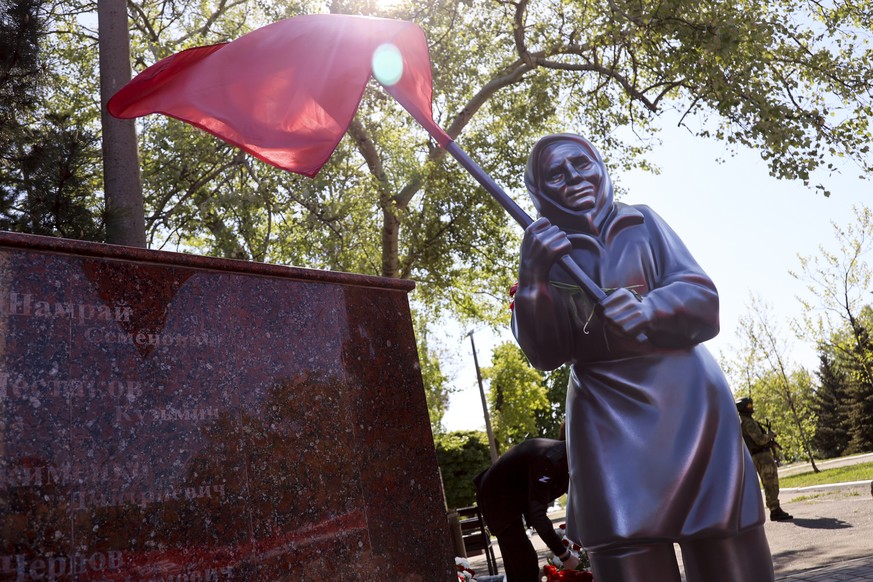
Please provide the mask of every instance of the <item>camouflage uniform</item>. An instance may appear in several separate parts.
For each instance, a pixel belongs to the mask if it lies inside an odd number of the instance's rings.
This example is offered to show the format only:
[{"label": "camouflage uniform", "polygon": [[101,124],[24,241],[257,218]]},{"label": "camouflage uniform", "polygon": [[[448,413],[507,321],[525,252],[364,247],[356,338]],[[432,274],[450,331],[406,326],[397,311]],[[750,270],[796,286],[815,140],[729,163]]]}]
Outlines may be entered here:
[{"label": "camouflage uniform", "polygon": [[771,448],[773,440],[771,434],[764,430],[761,425],[748,414],[740,413],[743,438],[752,457],[753,462],[762,482],[765,496],[765,504],[771,512],[777,510],[780,506],[778,498],[779,492],[779,487],[777,467]]}]

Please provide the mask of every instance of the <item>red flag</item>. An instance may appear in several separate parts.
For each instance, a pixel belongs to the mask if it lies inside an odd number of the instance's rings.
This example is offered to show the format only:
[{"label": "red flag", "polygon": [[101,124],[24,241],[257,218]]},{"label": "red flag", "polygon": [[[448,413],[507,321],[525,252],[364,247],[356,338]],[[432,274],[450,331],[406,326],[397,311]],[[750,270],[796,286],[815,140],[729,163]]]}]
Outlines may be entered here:
[{"label": "red flag", "polygon": [[411,22],[346,15],[307,15],[284,20],[256,30],[231,42],[186,50],[155,63],[134,78],[109,100],[108,110],[114,117],[131,118],[160,112],[199,127],[273,165],[312,177],[326,164],[354,116],[371,73],[373,51],[387,42],[399,49],[403,65],[401,79],[386,88],[444,148],[452,139],[432,121],[432,79],[426,38],[421,28]]}]

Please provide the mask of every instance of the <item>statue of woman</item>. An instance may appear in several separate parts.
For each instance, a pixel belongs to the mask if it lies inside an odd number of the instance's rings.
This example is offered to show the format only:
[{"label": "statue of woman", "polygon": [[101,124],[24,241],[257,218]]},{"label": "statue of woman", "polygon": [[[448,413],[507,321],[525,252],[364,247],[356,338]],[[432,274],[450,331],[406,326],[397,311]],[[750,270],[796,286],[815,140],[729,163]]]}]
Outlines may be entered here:
[{"label": "statue of woman", "polygon": [[[525,230],[513,318],[513,333],[533,366],[548,371],[567,363],[572,366],[567,398],[567,439],[570,475],[567,536],[587,548],[598,582],[681,581],[673,544],[680,544],[688,582],[773,581],[773,563],[763,528],[764,512],[754,467],[742,440],[733,397],[720,367],[702,343],[718,334],[718,291],[673,230],[649,207],[614,202],[611,181],[598,151],[582,136],[560,133],[542,138],[530,153],[525,174],[526,187],[541,217]],[[609,295],[598,305],[593,304],[555,262],[566,253]]]}]

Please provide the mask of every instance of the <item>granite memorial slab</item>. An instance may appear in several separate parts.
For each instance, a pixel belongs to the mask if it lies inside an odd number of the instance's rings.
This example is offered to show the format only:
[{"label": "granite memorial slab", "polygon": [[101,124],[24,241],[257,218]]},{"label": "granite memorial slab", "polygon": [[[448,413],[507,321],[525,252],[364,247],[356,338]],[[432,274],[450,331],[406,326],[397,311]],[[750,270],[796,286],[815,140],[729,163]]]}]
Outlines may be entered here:
[{"label": "granite memorial slab", "polygon": [[0,580],[204,581],[209,580],[450,580],[454,565],[408,304],[409,282],[6,233],[0,233]]}]

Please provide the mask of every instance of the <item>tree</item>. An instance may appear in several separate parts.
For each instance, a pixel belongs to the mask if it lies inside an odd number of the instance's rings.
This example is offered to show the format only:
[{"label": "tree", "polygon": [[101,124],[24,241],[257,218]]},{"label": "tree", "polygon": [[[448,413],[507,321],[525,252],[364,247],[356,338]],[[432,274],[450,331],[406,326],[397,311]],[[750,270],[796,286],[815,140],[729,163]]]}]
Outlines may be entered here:
[{"label": "tree", "polygon": [[487,436],[481,431],[456,431],[435,435],[436,454],[445,493],[447,506],[451,508],[466,507],[476,503],[475,488],[473,484],[473,478],[491,465]]},{"label": "tree", "polygon": [[[786,355],[788,348],[780,332],[769,319],[769,307],[759,298],[752,296],[747,315],[740,318],[741,333],[745,335],[747,350],[753,356],[745,361],[758,369],[754,373],[745,373],[746,378],[753,378],[752,385],[756,382],[762,382],[780,398],[782,407],[788,414],[792,428],[814,472],[819,472],[809,443],[814,425],[809,408],[809,401],[812,395],[811,382],[808,374],[803,369],[790,371]],[[759,417],[761,411],[756,400]],[[760,364],[764,364],[763,371],[759,368]]]},{"label": "tree", "polygon": [[99,23],[100,105],[102,132],[104,186],[107,222],[107,242],[145,248],[144,206],[135,128],[133,120],[116,119],[109,115],[106,106],[109,99],[131,79],[130,52],[130,40],[128,28],[127,3],[121,0],[97,0],[97,11]]},{"label": "tree", "polygon": [[531,366],[519,347],[515,343],[506,342],[496,347],[493,352],[492,367],[481,370],[483,377],[491,380],[488,396],[495,436],[499,453],[505,452],[508,448],[527,439],[541,436],[536,420],[537,414],[550,409],[542,373]]},{"label": "tree", "polygon": [[[873,385],[866,376],[857,375],[857,365],[853,371],[857,380],[850,385],[849,396],[849,406],[848,416],[850,435],[850,442],[845,452],[851,454],[873,451],[873,427],[871,421],[873,417]],[[870,358],[871,350],[870,338],[868,334],[865,343],[866,351],[864,355],[865,359]]]},{"label": "tree", "polygon": [[94,157],[96,136],[62,108],[50,113],[39,113],[45,104],[48,65],[39,44],[46,35],[46,17],[42,0],[17,0],[4,5],[0,14],[0,228],[37,234],[89,240],[103,240],[103,227],[93,180],[88,171],[89,164]]},{"label": "tree", "polygon": [[40,0],[20,0],[4,4],[0,12],[0,134],[4,160],[22,129],[22,122],[16,114],[23,110],[32,110],[35,105],[40,79],[39,41],[44,23],[40,15],[41,4]]},{"label": "tree", "polygon": [[538,409],[535,413],[535,419],[538,435],[547,438],[559,439],[561,425],[565,419],[566,398],[571,370],[570,365],[565,365],[546,373],[543,381],[548,403],[548,407],[544,409]]},{"label": "tree", "polygon": [[785,403],[783,380],[777,370],[766,370],[761,376],[754,378],[751,385],[737,391],[737,397],[751,396],[754,400],[755,410],[754,419],[771,427],[777,434],[777,441],[781,448],[777,450],[775,456],[787,462],[809,459],[806,442],[815,429],[816,418],[812,410],[814,398],[813,382],[809,374],[803,369],[794,370],[790,376],[790,381],[792,400],[799,415],[795,417],[794,412]]},{"label": "tree", "polygon": [[449,396],[448,379],[443,373],[440,365],[441,355],[429,345],[426,322],[419,320],[419,330],[416,334],[418,349],[418,354],[432,432],[436,434],[442,432],[442,421],[448,405]]},{"label": "tree", "polygon": [[850,438],[847,452],[873,451],[873,351],[869,329],[870,318],[868,300],[873,274],[867,258],[873,247],[873,214],[867,207],[855,207],[855,222],[844,226],[833,224],[834,233],[839,249],[833,253],[821,248],[819,254],[811,257],[799,257],[801,270],[791,274],[805,283],[810,296],[802,300],[805,313],[801,332],[822,342],[822,348],[833,353],[835,360],[851,379],[847,404]]},{"label": "tree", "polygon": [[849,434],[847,413],[846,409],[848,400],[846,389],[847,380],[846,375],[837,365],[832,354],[820,346],[819,351],[819,369],[817,373],[819,384],[813,402],[813,411],[817,419],[815,433],[811,443],[824,458],[831,458],[843,455],[849,444]]},{"label": "tree", "polygon": [[868,372],[870,359],[873,355],[873,339],[870,335],[871,324],[873,324],[873,311],[868,305],[861,310],[856,329],[845,330],[831,344],[841,347],[835,358],[846,375],[847,381],[845,390],[846,398],[844,405],[844,426],[847,430],[849,439],[846,449],[847,454],[873,451],[873,386]]},{"label": "tree", "polygon": [[[330,11],[406,18],[420,23],[429,35],[434,72],[436,118],[499,183],[517,186],[525,152],[542,133],[569,128],[588,134],[609,155],[611,167],[648,166],[643,155],[652,142],[652,122],[665,108],[683,111],[682,123],[697,134],[760,150],[777,177],[815,183],[815,169],[833,170],[827,156],[848,155],[869,172],[870,54],[858,35],[870,31],[868,5],[823,6],[815,3],[730,1],[647,3],[614,0],[604,5],[548,0],[536,4],[449,0],[432,3],[407,2],[380,10],[371,2],[333,0]],[[213,254],[409,278],[419,281],[415,299],[434,314],[446,309],[462,317],[504,322],[502,291],[509,285],[519,234],[496,205],[380,90],[367,91],[360,113],[330,164],[315,181],[284,175],[172,121],[159,118],[144,120],[141,145],[147,238],[151,246],[175,245]],[[315,2],[277,4],[208,0],[195,4],[165,0],[129,3],[132,58],[136,71],[179,49],[236,38],[248,29],[289,15],[325,9]],[[65,55],[89,54],[89,37],[66,35]]]}]

